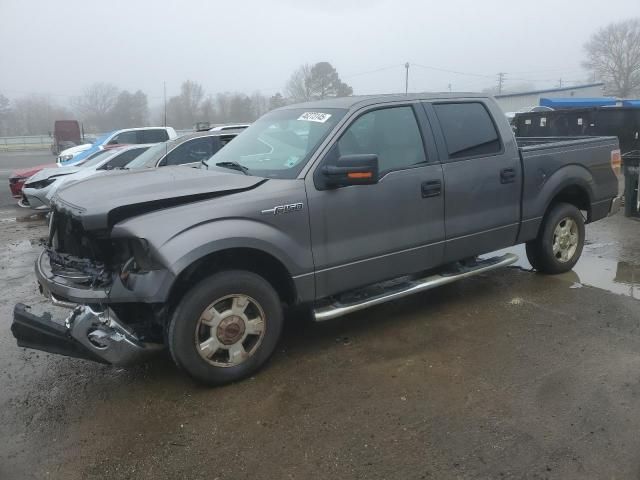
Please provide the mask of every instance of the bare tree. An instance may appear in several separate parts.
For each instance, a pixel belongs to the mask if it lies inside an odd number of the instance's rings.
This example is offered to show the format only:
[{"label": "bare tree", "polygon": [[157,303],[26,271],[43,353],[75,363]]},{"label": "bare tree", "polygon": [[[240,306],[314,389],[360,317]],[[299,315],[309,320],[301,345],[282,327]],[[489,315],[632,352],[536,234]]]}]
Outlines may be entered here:
[{"label": "bare tree", "polygon": [[26,135],[45,134],[51,131],[55,120],[68,119],[74,118],[68,110],[53,103],[48,96],[30,95],[18,99],[13,102],[13,108],[8,112],[7,119],[7,133],[11,135]]},{"label": "bare tree", "polygon": [[179,128],[188,128],[193,126],[202,116],[200,110],[202,102],[204,98],[204,91],[200,83],[188,80],[182,83],[180,95],[176,96],[170,98],[167,104],[167,115],[169,124]]},{"label": "bare tree", "polygon": [[284,89],[286,96],[296,102],[302,102],[311,100],[312,98],[311,92],[309,88],[309,80],[311,76],[311,67],[307,64],[301,66],[296,70],[292,74]]},{"label": "bare tree", "polygon": [[246,120],[252,120],[256,119],[260,117],[269,110],[269,102],[268,98],[261,94],[261,93],[257,91],[252,94],[250,98],[251,102],[252,112],[251,118]]},{"label": "bare tree", "polygon": [[282,94],[278,92],[271,97],[270,96],[268,108],[270,110],[282,107],[286,105],[287,104],[286,99],[281,95]]},{"label": "bare tree", "polygon": [[584,46],[587,54],[587,59],[582,65],[591,71],[605,82],[607,91],[621,97],[626,97],[640,90],[640,19],[633,19],[610,24],[596,32]]},{"label": "bare tree", "polygon": [[216,115],[215,102],[214,98],[210,94],[200,105],[199,117],[199,121],[207,122],[211,122],[215,120]]},{"label": "bare tree", "polygon": [[308,64],[303,65],[293,72],[285,88],[285,92],[288,98],[295,102],[308,101],[314,99],[322,99],[328,97],[338,97],[347,96],[353,94],[353,88],[341,81],[335,68],[328,62],[319,62],[310,67]]},{"label": "bare tree", "polygon": [[0,135],[6,135],[8,132],[8,125],[9,119],[11,112],[10,102],[8,98],[1,94],[0,95]]},{"label": "bare tree", "polygon": [[76,109],[82,118],[89,126],[100,130],[111,127],[108,115],[116,104],[119,93],[119,90],[114,84],[98,82],[91,85],[84,91],[83,95],[75,99],[74,104]]},{"label": "bare tree", "polygon": [[126,90],[120,92],[114,105],[107,115],[109,124],[108,128],[117,128],[140,127],[146,125],[149,114],[147,98],[146,94],[139,90],[132,94]]}]

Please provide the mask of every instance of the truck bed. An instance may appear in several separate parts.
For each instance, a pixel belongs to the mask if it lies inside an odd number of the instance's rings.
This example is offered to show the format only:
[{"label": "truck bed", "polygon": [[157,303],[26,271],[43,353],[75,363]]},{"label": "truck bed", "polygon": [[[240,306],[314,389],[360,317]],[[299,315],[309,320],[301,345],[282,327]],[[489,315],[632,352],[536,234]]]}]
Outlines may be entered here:
[{"label": "truck bed", "polygon": [[522,226],[520,240],[527,241],[537,230],[547,206],[548,200],[556,195],[568,180],[582,187],[586,194],[582,210],[589,211],[587,221],[594,221],[608,214],[611,200],[618,192],[618,179],[611,168],[611,157],[612,151],[619,149],[617,137],[517,137],[516,140],[521,160],[523,174],[522,203]]}]

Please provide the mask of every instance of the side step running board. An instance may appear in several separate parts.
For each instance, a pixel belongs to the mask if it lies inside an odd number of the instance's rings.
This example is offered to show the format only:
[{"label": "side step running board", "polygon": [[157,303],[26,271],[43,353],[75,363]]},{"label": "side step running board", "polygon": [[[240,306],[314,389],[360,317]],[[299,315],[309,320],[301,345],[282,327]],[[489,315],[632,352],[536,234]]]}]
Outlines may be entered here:
[{"label": "side step running board", "polygon": [[[352,296],[357,298],[352,301],[344,301],[339,298],[334,299],[330,304],[319,307],[314,310],[315,321],[319,322],[332,319],[389,301],[394,300],[419,292],[427,290],[459,280],[513,264],[518,260],[519,256],[509,253],[502,256],[478,260],[475,265],[468,267],[463,267],[456,271],[439,273],[422,278],[394,284],[387,282],[390,286],[385,288],[366,287],[358,294]],[[368,295],[367,290],[374,290]]]}]

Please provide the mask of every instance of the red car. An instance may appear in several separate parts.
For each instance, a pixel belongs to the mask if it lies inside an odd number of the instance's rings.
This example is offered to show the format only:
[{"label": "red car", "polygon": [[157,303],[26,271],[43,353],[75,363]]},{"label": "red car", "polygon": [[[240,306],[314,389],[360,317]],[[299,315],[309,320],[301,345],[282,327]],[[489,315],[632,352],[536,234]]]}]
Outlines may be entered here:
[{"label": "red car", "polygon": [[9,178],[9,185],[11,193],[14,198],[21,198],[22,194],[22,189],[26,180],[37,173],[41,170],[45,168],[51,168],[56,167],[56,163],[51,163],[53,164],[48,164],[31,167],[24,169],[15,171]]},{"label": "red car", "polygon": [[[27,179],[34,175],[44,168],[51,168],[59,166],[55,163],[51,164],[40,165],[21,170],[15,171],[9,178],[9,186],[13,197],[16,198],[21,199],[22,195],[22,189]],[[115,145],[110,145],[102,147],[99,151],[88,157],[82,162],[77,164],[76,166],[81,165],[102,151],[125,146],[129,144],[117,144]]]}]

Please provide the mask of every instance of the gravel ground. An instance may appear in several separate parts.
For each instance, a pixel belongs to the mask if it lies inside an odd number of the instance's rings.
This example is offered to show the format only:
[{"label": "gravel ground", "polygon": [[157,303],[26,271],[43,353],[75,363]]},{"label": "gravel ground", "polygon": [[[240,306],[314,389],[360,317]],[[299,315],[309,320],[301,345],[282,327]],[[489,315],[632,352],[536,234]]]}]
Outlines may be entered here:
[{"label": "gravel ground", "polygon": [[640,233],[640,223],[617,216],[587,227],[589,244],[575,272],[558,277],[546,277],[526,270],[526,264],[470,279],[323,324],[313,324],[304,315],[289,313],[283,338],[273,359],[254,378],[222,388],[208,389],[195,384],[177,370],[165,354],[145,365],[125,370],[18,348],[9,330],[13,305],[20,300],[38,311],[49,309],[60,319],[65,312],[52,310],[37,292],[32,271],[39,240],[46,232],[43,219],[15,220],[25,211],[6,208],[0,212],[0,455],[0,479],[18,479],[314,479],[458,479],[475,478],[626,479],[640,476]]}]

